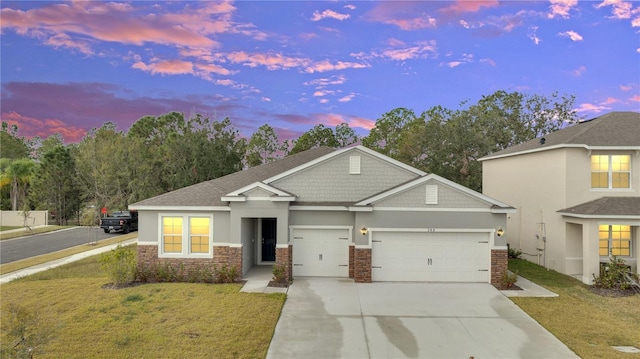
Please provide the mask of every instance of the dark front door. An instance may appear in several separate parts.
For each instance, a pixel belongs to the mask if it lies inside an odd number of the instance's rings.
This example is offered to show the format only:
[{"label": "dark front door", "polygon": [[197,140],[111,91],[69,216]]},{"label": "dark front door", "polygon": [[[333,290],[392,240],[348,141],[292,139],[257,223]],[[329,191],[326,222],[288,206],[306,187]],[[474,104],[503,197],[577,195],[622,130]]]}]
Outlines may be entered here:
[{"label": "dark front door", "polygon": [[277,224],[277,220],[274,218],[262,218],[262,262],[272,262],[276,260],[276,244]]}]

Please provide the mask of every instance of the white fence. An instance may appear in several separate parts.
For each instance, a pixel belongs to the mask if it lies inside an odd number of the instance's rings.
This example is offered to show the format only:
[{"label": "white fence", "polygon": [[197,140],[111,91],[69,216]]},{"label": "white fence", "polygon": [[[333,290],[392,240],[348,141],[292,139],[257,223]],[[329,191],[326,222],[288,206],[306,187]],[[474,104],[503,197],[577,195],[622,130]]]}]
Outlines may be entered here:
[{"label": "white fence", "polygon": [[[22,211],[0,211],[0,225],[5,226],[16,226],[23,227],[25,224],[25,219]],[[31,227],[48,224],[48,211],[29,211],[26,224]]]}]

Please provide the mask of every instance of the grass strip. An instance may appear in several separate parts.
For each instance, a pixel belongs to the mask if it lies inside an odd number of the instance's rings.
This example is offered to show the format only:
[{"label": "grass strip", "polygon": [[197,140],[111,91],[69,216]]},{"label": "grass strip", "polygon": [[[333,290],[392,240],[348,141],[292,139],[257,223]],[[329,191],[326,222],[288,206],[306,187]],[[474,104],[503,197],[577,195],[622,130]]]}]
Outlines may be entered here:
[{"label": "grass strip", "polygon": [[592,292],[589,286],[574,278],[545,268],[524,260],[509,260],[509,269],[530,280],[558,294],[557,298],[525,298],[515,297],[510,299],[582,358],[630,358],[629,354],[616,351],[610,346],[634,346],[640,348],[640,295],[621,297],[604,297]]},{"label": "grass strip", "polygon": [[137,233],[130,233],[126,235],[123,235],[108,239],[99,241],[94,245],[89,245],[85,244],[58,251],[9,263],[0,265],[0,274],[2,275],[26,268],[36,265],[63,258],[79,253],[129,240],[137,237]]},{"label": "grass strip", "polygon": [[[27,236],[55,231],[63,229],[75,227],[73,226],[62,226],[50,225],[52,226],[41,227],[35,228],[30,231],[25,228],[23,231],[19,231],[7,233],[0,233],[0,240],[4,240]],[[4,231],[12,229],[23,228],[25,227],[14,227],[10,228],[4,227],[0,230]]]}]

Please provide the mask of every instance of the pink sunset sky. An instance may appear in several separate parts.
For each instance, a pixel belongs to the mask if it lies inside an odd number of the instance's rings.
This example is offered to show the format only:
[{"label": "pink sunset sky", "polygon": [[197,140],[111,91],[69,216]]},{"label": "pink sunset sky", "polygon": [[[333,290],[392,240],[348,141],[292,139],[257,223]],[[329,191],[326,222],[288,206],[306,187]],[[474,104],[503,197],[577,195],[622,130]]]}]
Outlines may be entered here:
[{"label": "pink sunset sky", "polygon": [[1,1],[1,119],[19,126],[20,136],[43,138],[59,132],[67,143],[79,142],[87,131],[109,121],[125,132],[140,117],[178,111],[190,116],[196,113],[220,120],[228,116],[243,135],[248,136],[266,122],[276,129],[282,139],[294,138],[318,124],[333,126],[345,122],[364,136],[382,114],[400,106],[419,113],[437,105],[457,109],[462,101],[475,101],[498,90],[548,95],[554,92],[576,96],[575,110],[586,119],[612,111],[640,111],[640,2],[616,0],[592,1],[563,0],[525,1],[312,1],[238,1],[234,2],[196,1],[113,1]]}]

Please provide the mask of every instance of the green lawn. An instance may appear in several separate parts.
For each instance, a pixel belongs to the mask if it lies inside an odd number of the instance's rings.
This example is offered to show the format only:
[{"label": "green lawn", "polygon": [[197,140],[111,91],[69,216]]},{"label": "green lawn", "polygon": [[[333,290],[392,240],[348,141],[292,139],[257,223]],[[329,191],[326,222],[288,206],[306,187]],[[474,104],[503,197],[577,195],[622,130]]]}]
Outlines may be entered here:
[{"label": "green lawn", "polygon": [[509,260],[509,269],[530,280],[560,295],[555,298],[511,298],[515,303],[575,352],[582,358],[639,358],[640,355],[627,354],[615,351],[611,346],[634,346],[640,348],[640,295],[621,297],[605,297],[592,293],[587,286],[575,279],[524,260]]},{"label": "green lawn", "polygon": [[20,226],[0,226],[0,231],[14,230],[15,229],[24,228]]},{"label": "green lawn", "polygon": [[50,337],[45,343],[36,348],[35,358],[264,358],[285,300],[285,294],[240,293],[241,284],[201,284],[179,283],[148,284],[117,290],[101,288],[110,281],[99,269],[98,255],[74,263],[17,280],[0,286],[2,330],[0,340],[3,350],[13,345],[17,339],[9,336],[12,314],[22,313],[23,317],[36,320],[23,320],[22,323],[35,323],[27,328],[27,335],[32,334],[34,339]]}]

